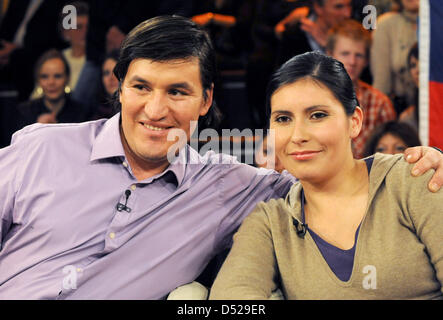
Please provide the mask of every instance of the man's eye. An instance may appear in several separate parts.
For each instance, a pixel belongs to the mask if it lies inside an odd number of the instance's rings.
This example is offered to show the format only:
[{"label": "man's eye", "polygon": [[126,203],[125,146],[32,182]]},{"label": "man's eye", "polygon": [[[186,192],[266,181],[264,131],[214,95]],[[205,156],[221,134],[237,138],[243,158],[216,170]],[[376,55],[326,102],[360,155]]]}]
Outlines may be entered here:
[{"label": "man's eye", "polygon": [[134,85],[133,87],[138,90],[142,90],[147,89],[144,85],[138,84]]},{"label": "man's eye", "polygon": [[171,95],[175,96],[186,95],[186,92],[179,90],[175,89],[171,89],[169,92]]}]

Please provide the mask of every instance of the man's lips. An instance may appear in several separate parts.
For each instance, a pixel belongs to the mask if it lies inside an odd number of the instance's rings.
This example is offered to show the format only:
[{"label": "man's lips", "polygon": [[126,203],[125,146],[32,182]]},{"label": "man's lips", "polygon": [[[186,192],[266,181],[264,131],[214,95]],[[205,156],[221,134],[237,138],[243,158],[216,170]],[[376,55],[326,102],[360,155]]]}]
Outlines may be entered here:
[{"label": "man's lips", "polygon": [[153,131],[159,131],[157,132],[165,131],[171,128],[172,128],[172,126],[168,126],[163,124],[159,124],[149,123],[140,122],[140,124],[144,126],[146,128]]}]

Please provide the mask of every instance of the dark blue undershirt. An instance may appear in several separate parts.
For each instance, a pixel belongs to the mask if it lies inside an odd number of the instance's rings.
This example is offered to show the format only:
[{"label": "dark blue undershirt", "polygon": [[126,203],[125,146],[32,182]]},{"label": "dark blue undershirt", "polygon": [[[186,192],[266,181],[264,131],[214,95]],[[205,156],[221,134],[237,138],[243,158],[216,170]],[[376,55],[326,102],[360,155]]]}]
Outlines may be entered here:
[{"label": "dark blue undershirt", "polygon": [[[354,245],[351,249],[343,250],[334,246],[330,244],[324,240],[318,235],[308,227],[308,230],[317,246],[324,258],[327,263],[336,276],[342,281],[348,281],[352,273],[356,243],[360,227],[360,224],[356,231]],[[305,220],[304,204],[305,206],[305,199],[303,189],[301,195],[301,202],[302,224]],[[369,175],[372,165],[373,161],[373,157],[364,160],[367,166],[368,174]]]}]

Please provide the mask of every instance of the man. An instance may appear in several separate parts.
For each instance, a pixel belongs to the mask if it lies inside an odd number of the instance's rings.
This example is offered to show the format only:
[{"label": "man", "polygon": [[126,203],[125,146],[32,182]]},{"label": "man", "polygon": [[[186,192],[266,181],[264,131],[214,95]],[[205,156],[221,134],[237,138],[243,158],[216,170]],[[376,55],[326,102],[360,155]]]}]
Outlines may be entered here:
[{"label": "man", "polygon": [[315,50],[325,52],[326,41],[328,30],[337,23],[351,17],[352,9],[352,0],[313,0],[313,13],[304,19],[303,17],[306,13],[306,8],[298,8],[276,25],[275,30],[277,37],[281,39],[280,51],[279,55],[278,64],[282,64],[293,56]]},{"label": "man", "polygon": [[327,44],[327,52],[329,55],[343,63],[354,85],[357,97],[364,112],[364,118],[361,131],[358,137],[353,140],[353,150],[355,158],[362,158],[366,142],[376,127],[386,122],[396,119],[396,113],[391,101],[385,94],[359,79],[363,71],[368,64],[369,51],[371,47],[371,34],[356,21],[348,19],[342,22],[333,27],[329,32]]},{"label": "man", "polygon": [[[232,235],[242,220],[254,207],[257,202],[284,195],[294,181],[289,175],[266,174],[267,169],[258,169],[237,162],[230,157],[211,153],[201,156],[187,145],[182,146],[174,161],[167,160],[176,142],[167,140],[173,131],[186,132],[187,140],[192,132],[191,120],[209,121],[211,117],[215,62],[214,51],[207,33],[188,19],[177,17],[159,17],[145,21],[130,32],[122,45],[120,58],[114,70],[120,84],[118,92],[122,111],[111,119],[77,124],[28,126],[14,135],[11,145],[0,151],[0,214],[1,218],[0,277],[0,299],[159,299],[178,286],[191,282],[200,274],[212,257],[229,246]],[[414,161],[424,153],[428,155],[421,162],[427,169],[426,160],[440,171],[433,181],[443,185],[443,156],[430,148],[412,150]]]}]

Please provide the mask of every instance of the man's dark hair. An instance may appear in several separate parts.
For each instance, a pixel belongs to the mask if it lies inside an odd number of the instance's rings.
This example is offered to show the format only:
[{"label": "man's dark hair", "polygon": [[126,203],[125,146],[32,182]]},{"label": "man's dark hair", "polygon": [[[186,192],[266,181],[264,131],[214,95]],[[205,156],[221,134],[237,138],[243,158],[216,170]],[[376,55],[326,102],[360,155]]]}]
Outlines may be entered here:
[{"label": "man's dark hair", "polygon": [[272,76],[267,89],[266,107],[268,119],[271,113],[271,98],[275,91],[282,87],[296,82],[303,79],[309,79],[322,85],[328,88],[336,98],[343,105],[346,115],[352,115],[359,104],[354,89],[353,84],[342,63],[333,58],[316,51],[295,56],[282,65]]},{"label": "man's dark hair", "polygon": [[[141,58],[159,62],[182,59],[197,58],[199,62],[200,76],[203,89],[203,97],[207,99],[207,90],[210,90],[215,82],[217,71],[215,53],[210,37],[206,31],[188,18],[177,16],[158,16],[145,21],[141,23],[129,32],[121,46],[119,59],[114,69],[114,73],[119,81],[119,90],[117,90],[116,103],[116,107],[120,110],[121,106],[118,100],[118,95],[130,64],[133,60]],[[214,101],[206,116],[199,118],[199,127],[216,126],[220,120],[220,113]]]}]

